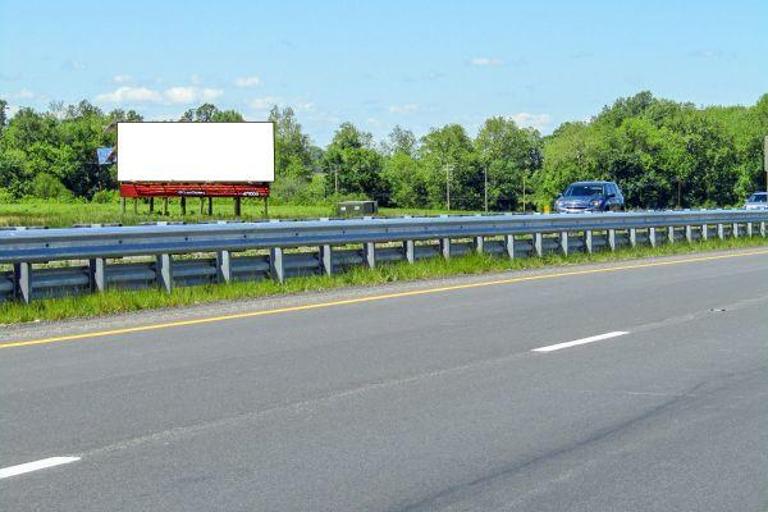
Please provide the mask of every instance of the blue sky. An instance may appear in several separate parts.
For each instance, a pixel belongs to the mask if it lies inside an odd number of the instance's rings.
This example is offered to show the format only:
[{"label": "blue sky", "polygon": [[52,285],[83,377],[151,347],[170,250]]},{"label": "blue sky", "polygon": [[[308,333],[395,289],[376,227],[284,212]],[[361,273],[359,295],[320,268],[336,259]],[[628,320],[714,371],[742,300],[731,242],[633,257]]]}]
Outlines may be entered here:
[{"label": "blue sky", "polygon": [[36,1],[0,0],[0,96],[15,107],[22,105],[45,109],[51,100],[74,102],[86,98],[105,108],[135,108],[149,119],[175,118],[186,109],[208,100],[223,108],[235,108],[251,119],[264,119],[270,104],[293,105],[302,124],[317,144],[326,144],[341,121],[351,121],[381,139],[397,123],[420,134],[449,122],[463,123],[472,134],[487,116],[504,115],[548,133],[563,121],[585,119],[616,98],[647,89],[657,95],[700,104],[753,104],[768,88],[768,0],[696,1],[552,1],[400,2],[301,2],[137,0],[118,1]]}]

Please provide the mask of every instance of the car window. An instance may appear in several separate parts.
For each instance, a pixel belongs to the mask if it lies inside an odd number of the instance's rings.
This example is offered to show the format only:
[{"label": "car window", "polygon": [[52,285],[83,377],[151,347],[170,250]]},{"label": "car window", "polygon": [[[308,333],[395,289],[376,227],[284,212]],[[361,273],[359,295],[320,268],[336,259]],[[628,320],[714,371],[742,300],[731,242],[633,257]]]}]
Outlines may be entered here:
[{"label": "car window", "polygon": [[602,185],[570,185],[563,196],[575,197],[580,196],[586,196],[601,195],[604,193],[604,189]]},{"label": "car window", "polygon": [[768,202],[768,194],[754,194],[750,197],[749,202]]}]

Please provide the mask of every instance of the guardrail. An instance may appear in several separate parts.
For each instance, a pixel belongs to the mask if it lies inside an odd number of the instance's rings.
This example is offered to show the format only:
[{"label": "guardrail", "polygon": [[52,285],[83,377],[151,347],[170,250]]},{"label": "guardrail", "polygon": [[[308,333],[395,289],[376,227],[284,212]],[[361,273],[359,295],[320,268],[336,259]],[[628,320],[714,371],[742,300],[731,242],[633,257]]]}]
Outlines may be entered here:
[{"label": "guardrail", "polygon": [[429,257],[452,257],[472,251],[504,255],[511,258],[538,256],[557,251],[565,254],[643,244],[656,245],[716,237],[765,236],[768,211],[725,210],[707,210],[563,215],[504,215],[382,218],[367,218],[350,220],[278,221],[249,223],[179,224],[164,223],[135,226],[97,226],[56,229],[14,228],[0,231],[0,264],[10,264],[8,271],[0,271],[0,300],[17,299],[28,302],[34,298],[103,291],[109,287],[137,288],[157,286],[169,291],[175,286],[271,278],[280,281],[295,275],[332,274],[353,265],[375,266],[377,262],[402,260],[410,262]]}]

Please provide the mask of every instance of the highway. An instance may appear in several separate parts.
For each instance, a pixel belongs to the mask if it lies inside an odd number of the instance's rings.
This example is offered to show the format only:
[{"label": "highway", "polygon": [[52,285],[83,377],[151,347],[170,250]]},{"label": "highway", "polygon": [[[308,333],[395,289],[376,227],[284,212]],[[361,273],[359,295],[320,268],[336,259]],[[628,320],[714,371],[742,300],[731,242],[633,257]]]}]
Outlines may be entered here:
[{"label": "highway", "polygon": [[229,315],[175,312],[181,320],[148,323],[147,316],[128,317],[105,330],[68,324],[10,331],[0,335],[0,509],[10,511],[476,511],[765,511],[768,507],[768,247],[735,252],[466,278],[297,297],[287,306]]}]

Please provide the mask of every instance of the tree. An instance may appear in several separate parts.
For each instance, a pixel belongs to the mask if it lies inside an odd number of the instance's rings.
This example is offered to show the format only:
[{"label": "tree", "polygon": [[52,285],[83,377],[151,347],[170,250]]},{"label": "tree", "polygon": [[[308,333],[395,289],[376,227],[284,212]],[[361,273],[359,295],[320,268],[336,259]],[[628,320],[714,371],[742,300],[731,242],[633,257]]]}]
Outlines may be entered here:
[{"label": "tree", "polygon": [[339,194],[353,194],[362,195],[379,201],[383,204],[387,204],[388,198],[385,186],[385,182],[381,174],[383,161],[382,157],[372,146],[372,135],[360,131],[350,123],[343,123],[335,133],[334,137],[324,153],[321,167],[326,174],[326,192],[331,195],[337,191],[337,185]]},{"label": "tree", "polygon": [[388,136],[388,140],[384,144],[385,152],[390,155],[398,153],[404,153],[413,157],[417,148],[417,140],[413,132],[396,125]]},{"label": "tree", "polygon": [[302,128],[296,118],[294,111],[289,106],[282,109],[274,105],[269,115],[269,120],[274,123],[275,127],[276,179],[289,176],[305,181],[309,181],[316,165],[318,156],[317,150],[312,147],[309,137],[302,132]]},{"label": "tree", "polygon": [[0,136],[7,123],[7,118],[6,111],[8,107],[7,101],[0,99]]},{"label": "tree", "polygon": [[450,193],[450,209],[479,209],[482,204],[483,177],[472,141],[467,135],[463,127],[457,124],[451,124],[438,129],[433,129],[421,139],[418,155],[426,175],[428,205],[434,208],[448,208],[448,197]]},{"label": "tree", "polygon": [[522,201],[523,187],[527,187],[533,172],[541,166],[541,138],[536,130],[519,128],[513,120],[500,117],[494,117],[486,120],[475,141],[475,145],[481,167],[488,177],[488,196],[489,208],[493,210],[516,210]]},{"label": "tree", "polygon": [[179,120],[182,122],[243,122],[244,118],[241,114],[234,110],[221,111],[214,105],[206,102],[195,109],[189,109],[183,113]]},{"label": "tree", "polygon": [[423,168],[417,160],[409,154],[403,151],[397,151],[385,160],[382,174],[388,193],[388,199],[387,204],[405,208],[422,208],[428,203],[427,180]]}]

